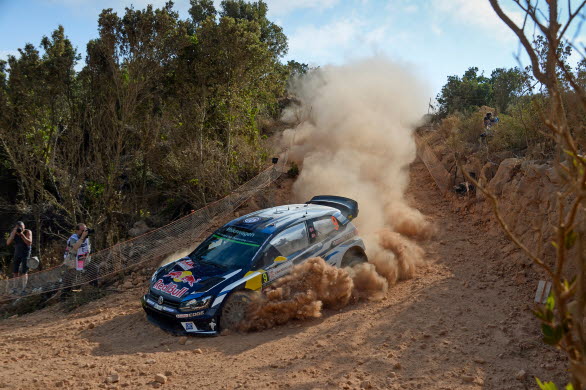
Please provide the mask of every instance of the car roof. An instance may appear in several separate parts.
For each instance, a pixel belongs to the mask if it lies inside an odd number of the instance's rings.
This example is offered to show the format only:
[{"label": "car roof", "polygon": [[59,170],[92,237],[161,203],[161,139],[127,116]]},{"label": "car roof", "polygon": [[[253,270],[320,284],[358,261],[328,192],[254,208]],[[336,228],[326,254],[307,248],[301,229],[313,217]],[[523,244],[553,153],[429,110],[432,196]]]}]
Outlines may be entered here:
[{"label": "car roof", "polygon": [[302,220],[307,220],[318,217],[337,214],[339,210],[332,207],[312,204],[290,204],[259,210],[235,219],[224,226],[232,226],[245,229],[251,231],[259,231],[271,234],[279,232],[296,223]]}]

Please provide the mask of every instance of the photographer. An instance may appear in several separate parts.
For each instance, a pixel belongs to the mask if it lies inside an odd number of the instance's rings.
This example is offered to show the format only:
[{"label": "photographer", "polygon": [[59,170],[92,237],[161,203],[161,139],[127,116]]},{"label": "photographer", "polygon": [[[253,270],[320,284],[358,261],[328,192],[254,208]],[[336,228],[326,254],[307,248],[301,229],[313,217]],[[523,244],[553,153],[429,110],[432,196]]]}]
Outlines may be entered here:
[{"label": "photographer", "polygon": [[74,268],[79,271],[83,270],[85,263],[89,256],[91,251],[91,244],[88,236],[91,231],[85,224],[79,223],[76,228],[75,232],[71,235],[67,241],[67,244],[64,256],[64,263],[70,268]]},{"label": "photographer", "polygon": [[25,229],[25,225],[22,221],[17,221],[6,242],[8,246],[14,243],[14,249],[15,247],[13,264],[12,268],[14,277],[25,276],[25,279],[28,272],[28,267],[27,262],[31,255],[32,237],[32,230]]},{"label": "photographer", "polygon": [[63,279],[64,286],[63,293],[69,293],[78,278],[78,274],[84,271],[90,259],[91,247],[90,239],[88,237],[92,230],[87,228],[86,224],[80,223],[76,226],[75,232],[69,237],[64,255],[64,263],[68,269],[67,269]]}]

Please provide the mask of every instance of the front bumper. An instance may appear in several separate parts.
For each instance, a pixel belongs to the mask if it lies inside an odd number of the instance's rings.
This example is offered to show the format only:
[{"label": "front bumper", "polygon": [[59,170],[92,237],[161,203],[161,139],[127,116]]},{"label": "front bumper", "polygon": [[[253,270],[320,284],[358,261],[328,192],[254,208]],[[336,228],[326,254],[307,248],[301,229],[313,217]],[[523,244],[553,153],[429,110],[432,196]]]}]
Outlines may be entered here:
[{"label": "front bumper", "polygon": [[180,312],[175,308],[165,305],[159,305],[146,295],[141,298],[142,307],[145,311],[150,322],[171,333],[179,335],[188,335],[192,334],[213,336],[218,334],[218,323],[216,313],[216,308],[214,308],[188,313]]}]

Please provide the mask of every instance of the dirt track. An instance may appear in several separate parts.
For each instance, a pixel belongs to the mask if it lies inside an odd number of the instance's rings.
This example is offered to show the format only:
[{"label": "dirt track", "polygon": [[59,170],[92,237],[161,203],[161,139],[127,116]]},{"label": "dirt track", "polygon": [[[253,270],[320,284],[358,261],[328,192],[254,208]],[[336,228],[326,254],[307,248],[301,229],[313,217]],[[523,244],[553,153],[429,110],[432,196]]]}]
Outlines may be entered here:
[{"label": "dirt track", "polygon": [[[424,244],[428,261],[415,278],[395,285],[385,300],[378,302],[361,302],[339,311],[326,311],[321,319],[290,324],[263,332],[210,338],[189,338],[187,345],[147,323],[138,300],[146,287],[134,289],[93,302],[67,315],[56,306],[25,316],[0,322],[0,387],[28,389],[67,388],[151,388],[156,374],[170,374],[162,389],[229,389],[238,388],[261,389],[357,389],[361,388],[420,389],[511,389],[537,388],[532,375],[565,384],[564,363],[559,353],[541,344],[537,322],[529,311],[537,276],[517,262],[513,264],[509,261],[511,247],[495,229],[476,226],[473,219],[452,212],[453,205],[441,197],[421,163],[414,163],[411,169],[411,183],[407,196],[411,204],[430,218],[439,228],[435,238]],[[106,384],[105,380],[113,370],[119,374],[119,383]],[[515,378],[520,370],[526,371],[525,377]]]}]

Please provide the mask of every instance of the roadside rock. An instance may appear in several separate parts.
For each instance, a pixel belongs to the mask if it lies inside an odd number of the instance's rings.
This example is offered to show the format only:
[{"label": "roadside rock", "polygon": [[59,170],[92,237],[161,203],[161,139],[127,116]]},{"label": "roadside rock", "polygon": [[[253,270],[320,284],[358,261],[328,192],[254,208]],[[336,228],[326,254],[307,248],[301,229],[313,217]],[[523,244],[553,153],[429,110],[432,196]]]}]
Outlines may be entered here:
[{"label": "roadside rock", "polygon": [[164,384],[167,382],[167,376],[166,376],[162,374],[156,374],[154,378],[154,381],[159,383]]},{"label": "roadside rock", "polygon": [[[486,187],[488,183],[492,180],[496,173],[499,166],[491,162],[487,162],[480,171],[480,174],[478,180],[480,186]],[[476,195],[477,199],[481,200],[485,199],[485,195],[480,190],[476,190]]]},{"label": "roadside rock", "polygon": [[488,190],[492,193],[496,195],[501,195],[505,184],[510,181],[515,174],[519,168],[521,164],[521,160],[516,158],[509,158],[502,161],[498,168],[497,172],[488,185]]}]

